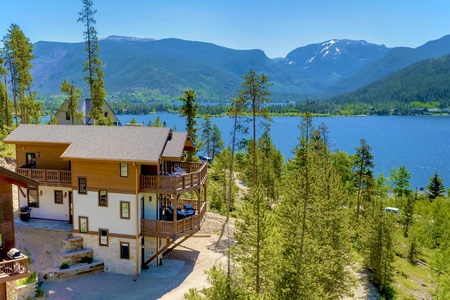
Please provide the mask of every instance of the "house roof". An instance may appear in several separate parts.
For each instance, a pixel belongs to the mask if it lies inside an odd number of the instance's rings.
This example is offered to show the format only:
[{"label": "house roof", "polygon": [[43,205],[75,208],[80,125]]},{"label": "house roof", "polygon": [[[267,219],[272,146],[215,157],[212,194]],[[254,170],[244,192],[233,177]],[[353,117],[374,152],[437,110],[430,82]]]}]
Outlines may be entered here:
[{"label": "house roof", "polygon": [[186,143],[187,137],[187,133],[185,132],[171,132],[171,137],[168,141],[163,153],[163,158],[181,157]]},{"label": "house roof", "polygon": [[39,186],[39,181],[37,181],[28,177],[24,176],[12,171],[0,166],[0,179],[5,178],[6,178],[6,181],[19,186],[26,187],[35,187]]},{"label": "house roof", "polygon": [[153,162],[158,162],[159,158],[165,153],[171,154],[178,153],[181,157],[180,146],[186,142],[187,134],[180,133],[175,134],[175,139],[172,135],[172,141],[168,142],[170,128],[144,127],[130,127],[67,125],[40,125],[22,124],[3,140],[8,144],[26,143],[65,144],[69,145],[61,157],[67,159],[113,160],[118,161]]}]

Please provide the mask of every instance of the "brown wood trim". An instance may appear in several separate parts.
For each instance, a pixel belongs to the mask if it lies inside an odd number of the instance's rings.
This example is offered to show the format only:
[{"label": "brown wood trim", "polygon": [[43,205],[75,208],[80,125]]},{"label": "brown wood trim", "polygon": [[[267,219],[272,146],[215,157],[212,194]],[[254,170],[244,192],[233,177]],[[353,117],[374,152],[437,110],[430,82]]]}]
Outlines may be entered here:
[{"label": "brown wood trim", "polygon": [[[110,235],[109,233],[109,229],[101,228],[100,227],[98,232],[99,242],[99,246],[102,247],[108,247],[109,245],[109,239]],[[101,244],[101,234],[100,236],[101,231],[106,231],[106,244]]]},{"label": "brown wood trim", "polygon": [[[120,219],[129,220],[131,219],[131,212],[130,210],[131,206],[131,202],[129,201],[120,201],[119,212]],[[128,205],[128,217],[123,217],[122,214],[122,204],[124,204],[127,203]]]},{"label": "brown wood trim", "polygon": [[[109,232],[108,235],[111,238],[129,239],[133,240],[137,238],[136,237],[135,235],[130,235],[114,233]],[[99,232],[97,231],[89,231],[86,233],[80,233],[79,230],[74,230],[71,232],[75,234],[88,235],[97,236],[98,238]]]},{"label": "brown wood trim", "polygon": [[[136,195],[128,190],[116,189],[107,188],[108,193],[113,193],[131,195]],[[105,187],[91,187],[87,189],[87,191],[88,193],[93,192],[98,193],[99,190],[106,190]],[[73,191],[78,191],[78,187],[76,186],[67,185],[69,186],[67,187],[71,187]],[[55,185],[50,185],[53,186],[57,186]],[[86,194],[82,194],[80,195],[84,195]]]}]

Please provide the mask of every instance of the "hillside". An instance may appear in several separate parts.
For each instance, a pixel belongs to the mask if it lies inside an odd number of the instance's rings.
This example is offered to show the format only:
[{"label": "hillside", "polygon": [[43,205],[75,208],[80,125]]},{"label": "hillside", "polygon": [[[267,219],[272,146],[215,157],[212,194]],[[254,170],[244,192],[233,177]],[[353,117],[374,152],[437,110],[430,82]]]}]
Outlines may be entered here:
[{"label": "hillside", "polygon": [[434,108],[445,108],[450,107],[450,55],[446,55],[438,58],[430,59],[416,63],[404,69],[368,85],[355,91],[329,99],[330,102],[338,104],[351,103],[364,103],[373,106],[373,105],[395,108],[408,105],[415,101],[424,103],[439,102],[439,107]]},{"label": "hillside", "polygon": [[[308,98],[324,98],[337,95],[343,92],[354,90],[421,60],[435,57],[450,53],[450,35],[429,43],[415,49],[402,47],[389,49],[383,45],[372,44],[365,41],[339,40],[332,40],[297,48],[292,51],[284,58],[269,59],[262,50],[236,50],[208,43],[175,39],[144,39],[113,36],[100,40],[100,57],[105,67],[105,85],[108,95],[113,99],[125,99],[129,101],[176,100],[187,89],[194,89],[197,93],[199,101],[214,102],[233,99],[242,82],[242,76],[252,69],[259,73],[265,73],[273,83],[272,92],[272,100],[276,102],[302,100]],[[59,86],[64,79],[72,81],[86,92],[86,85],[82,80],[83,76],[82,67],[85,60],[84,43],[41,42],[34,43],[34,58],[31,72],[34,79],[33,89],[43,96],[59,94]]]}]

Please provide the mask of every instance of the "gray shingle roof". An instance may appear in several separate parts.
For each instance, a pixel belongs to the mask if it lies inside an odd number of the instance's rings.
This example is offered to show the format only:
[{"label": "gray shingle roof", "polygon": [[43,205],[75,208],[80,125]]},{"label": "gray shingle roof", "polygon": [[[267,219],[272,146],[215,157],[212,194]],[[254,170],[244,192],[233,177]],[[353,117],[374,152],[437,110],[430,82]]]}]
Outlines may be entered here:
[{"label": "gray shingle roof", "polygon": [[181,157],[186,142],[187,136],[187,132],[172,132],[172,137],[167,143],[166,149],[165,147],[162,157],[166,158],[175,157]]},{"label": "gray shingle roof", "polygon": [[171,129],[167,128],[124,126],[126,127],[69,125],[40,125],[22,124],[7,137],[3,141],[10,144],[21,143],[35,143],[66,144],[70,145],[63,154],[61,158],[72,159],[88,159],[143,162],[158,162],[164,151],[171,154],[180,152],[179,151],[183,133],[177,134],[175,140],[166,144]]}]

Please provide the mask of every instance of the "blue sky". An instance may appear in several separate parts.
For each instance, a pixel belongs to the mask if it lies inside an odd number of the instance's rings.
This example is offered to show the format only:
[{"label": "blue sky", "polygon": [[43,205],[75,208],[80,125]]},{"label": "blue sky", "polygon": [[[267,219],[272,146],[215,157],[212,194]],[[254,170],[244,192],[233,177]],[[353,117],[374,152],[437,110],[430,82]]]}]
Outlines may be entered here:
[{"label": "blue sky", "polygon": [[[165,38],[179,38],[189,40],[208,42],[235,49],[261,49],[270,57],[283,57],[293,49],[313,43],[318,43],[331,39],[356,39],[378,44],[384,44],[389,47],[401,46],[416,47],[450,33],[450,1],[446,0],[313,0],[224,0],[220,1],[216,0],[93,0],[96,13],[98,37],[102,38],[112,35],[119,35],[160,39]],[[78,13],[82,8],[82,0],[4,0],[0,12],[0,37],[4,36],[12,23],[18,24],[31,42],[44,41],[83,42],[82,23],[77,23]]]}]

